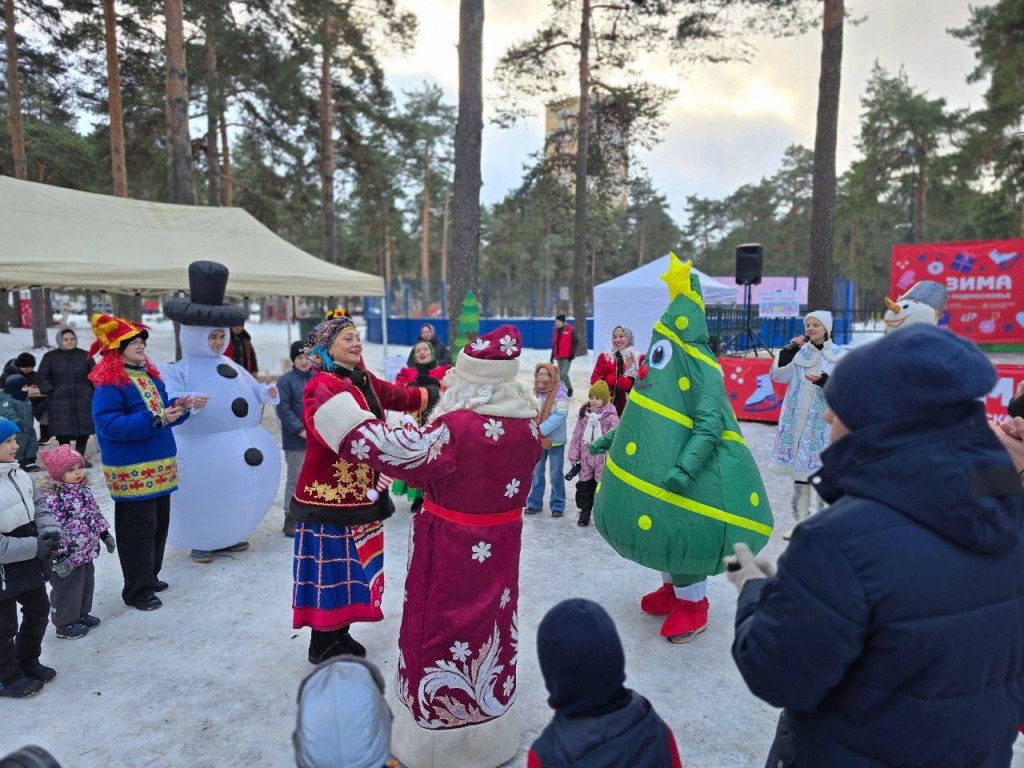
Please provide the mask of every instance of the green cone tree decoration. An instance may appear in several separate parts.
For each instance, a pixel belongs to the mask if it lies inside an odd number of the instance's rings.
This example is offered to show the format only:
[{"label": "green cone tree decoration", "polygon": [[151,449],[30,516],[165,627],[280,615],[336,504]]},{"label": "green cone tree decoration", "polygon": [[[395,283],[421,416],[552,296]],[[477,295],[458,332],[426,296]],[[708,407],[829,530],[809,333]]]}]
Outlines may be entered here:
[{"label": "green cone tree decoration", "polygon": [[479,307],[477,300],[473,291],[467,291],[462,303],[456,326],[456,337],[454,343],[451,347],[451,355],[453,363],[457,360],[458,355],[465,346],[478,338],[480,318]]}]

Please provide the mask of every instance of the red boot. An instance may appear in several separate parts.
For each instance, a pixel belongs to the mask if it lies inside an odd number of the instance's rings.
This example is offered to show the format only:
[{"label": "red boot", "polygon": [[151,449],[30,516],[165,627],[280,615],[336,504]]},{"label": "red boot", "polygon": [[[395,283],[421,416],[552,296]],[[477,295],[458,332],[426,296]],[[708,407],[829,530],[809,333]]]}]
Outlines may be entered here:
[{"label": "red boot", "polygon": [[640,606],[643,612],[653,615],[665,615],[669,613],[676,599],[671,582],[663,585],[659,589],[642,597]]},{"label": "red boot", "polygon": [[677,599],[664,623],[661,629],[661,634],[671,642],[680,644],[689,642],[702,632],[706,630],[708,622],[709,604],[706,597],[697,602]]}]

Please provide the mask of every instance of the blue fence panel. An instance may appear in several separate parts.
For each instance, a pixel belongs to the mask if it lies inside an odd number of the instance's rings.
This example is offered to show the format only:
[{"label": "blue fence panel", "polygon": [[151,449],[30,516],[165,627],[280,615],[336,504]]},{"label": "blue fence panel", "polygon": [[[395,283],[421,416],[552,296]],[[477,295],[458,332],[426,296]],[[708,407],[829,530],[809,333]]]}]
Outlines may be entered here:
[{"label": "blue fence panel", "polygon": [[[548,318],[481,318],[480,323],[481,333],[487,333],[505,324],[511,324],[519,329],[525,348],[546,349],[551,347],[553,320]],[[388,343],[401,346],[411,346],[419,336],[419,331],[423,324],[428,322],[433,325],[439,338],[447,344],[448,340],[447,318],[408,318],[390,317],[388,321]],[[371,343],[379,343],[383,342],[379,305],[374,312],[368,307],[365,312],[366,326],[366,340]],[[589,345],[593,350],[593,319],[588,317],[587,324]],[[573,324],[574,320],[570,318],[567,323]]]}]

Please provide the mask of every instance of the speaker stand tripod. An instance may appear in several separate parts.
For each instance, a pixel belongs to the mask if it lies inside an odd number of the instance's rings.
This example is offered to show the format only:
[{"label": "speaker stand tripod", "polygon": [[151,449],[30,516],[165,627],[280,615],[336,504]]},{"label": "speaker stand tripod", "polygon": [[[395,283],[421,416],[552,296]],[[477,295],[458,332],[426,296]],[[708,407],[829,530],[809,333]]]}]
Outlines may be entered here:
[{"label": "speaker stand tripod", "polygon": [[745,326],[739,333],[723,342],[719,347],[726,352],[731,345],[736,345],[736,351],[740,351],[743,340],[749,340],[749,349],[753,351],[755,357],[759,356],[759,349],[763,349],[768,357],[773,357],[769,348],[764,342],[759,332],[752,328],[752,284],[744,284],[744,296]]}]

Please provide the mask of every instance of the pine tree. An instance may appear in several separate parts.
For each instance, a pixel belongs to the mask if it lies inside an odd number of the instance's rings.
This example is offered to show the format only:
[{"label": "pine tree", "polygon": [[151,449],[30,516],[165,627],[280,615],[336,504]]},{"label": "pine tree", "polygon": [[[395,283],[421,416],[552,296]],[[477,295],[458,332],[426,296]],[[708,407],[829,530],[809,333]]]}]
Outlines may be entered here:
[{"label": "pine tree", "polygon": [[468,344],[476,340],[479,334],[479,324],[480,318],[478,302],[473,291],[468,291],[463,300],[456,327],[456,338],[451,347],[451,357],[454,364],[461,350]]}]

